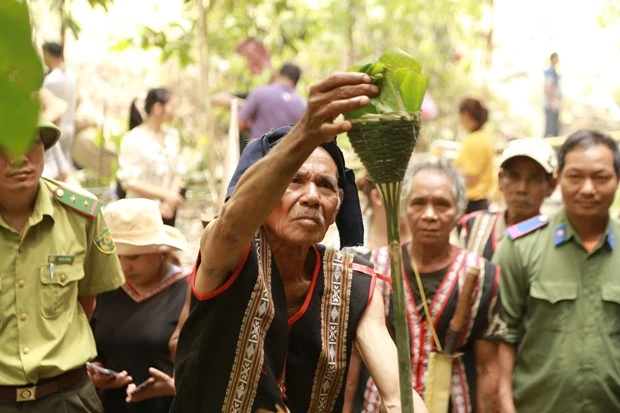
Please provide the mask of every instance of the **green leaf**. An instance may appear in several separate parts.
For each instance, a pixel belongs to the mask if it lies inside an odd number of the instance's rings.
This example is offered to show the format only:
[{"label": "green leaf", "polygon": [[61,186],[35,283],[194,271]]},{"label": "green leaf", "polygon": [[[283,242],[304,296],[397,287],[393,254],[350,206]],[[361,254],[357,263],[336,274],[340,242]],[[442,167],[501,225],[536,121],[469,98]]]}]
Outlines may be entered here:
[{"label": "green leaf", "polygon": [[356,65],[352,67],[349,71],[359,72],[366,73],[372,76],[377,75],[383,71],[384,67],[374,55],[370,55],[364,59]]},{"label": "green leaf", "polygon": [[421,64],[410,55],[405,52],[399,48],[391,48],[384,54],[379,58],[379,62],[383,63],[386,67],[393,68],[407,68],[416,72],[420,73],[422,68]]},{"label": "green leaf", "polygon": [[346,119],[356,119],[368,114],[384,114],[396,112],[405,112],[414,113],[420,110],[428,82],[428,77],[421,74],[421,64],[410,55],[398,48],[392,48],[378,59],[372,55],[364,59],[349,70],[361,72],[369,74],[380,89],[378,96],[371,98],[369,106],[345,113]]},{"label": "green leaf", "polygon": [[428,83],[428,76],[417,73],[412,73],[408,68],[401,68],[386,73],[386,77],[391,80],[398,91],[407,112],[416,112],[420,109]]},{"label": "green leaf", "polygon": [[108,9],[108,3],[111,1],[107,0],[88,0],[89,3],[91,7],[94,7],[98,5],[102,7],[107,13]]},{"label": "green leaf", "polygon": [[35,92],[41,87],[43,76],[43,69],[32,43],[29,14],[26,2],[12,1],[0,1],[0,67],[0,124],[2,128],[0,135],[0,145],[11,157],[17,157],[26,153],[31,145],[35,134],[39,110],[39,104]]},{"label": "green leaf", "polygon": [[123,51],[132,46],[134,42],[132,38],[126,38],[120,40],[115,44],[111,46],[109,50],[118,52]]},{"label": "green leaf", "polygon": [[81,28],[78,23],[71,15],[67,15],[65,18],[64,22],[65,24],[69,29],[75,38],[76,39],[78,39],[81,31]]}]

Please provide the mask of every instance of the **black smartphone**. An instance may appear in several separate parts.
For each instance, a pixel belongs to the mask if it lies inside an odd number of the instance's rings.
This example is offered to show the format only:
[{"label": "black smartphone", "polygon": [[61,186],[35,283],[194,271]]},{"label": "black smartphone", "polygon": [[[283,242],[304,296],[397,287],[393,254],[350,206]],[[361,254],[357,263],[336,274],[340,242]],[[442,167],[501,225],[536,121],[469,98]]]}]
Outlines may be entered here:
[{"label": "black smartphone", "polygon": [[86,364],[86,368],[94,370],[111,377],[115,377],[118,373],[118,372],[105,368],[99,366],[95,364],[88,362]]},{"label": "black smartphone", "polygon": [[132,394],[138,393],[144,390],[148,387],[154,383],[155,383],[156,379],[153,377],[151,377],[146,380],[138,385],[136,387],[133,391]]}]

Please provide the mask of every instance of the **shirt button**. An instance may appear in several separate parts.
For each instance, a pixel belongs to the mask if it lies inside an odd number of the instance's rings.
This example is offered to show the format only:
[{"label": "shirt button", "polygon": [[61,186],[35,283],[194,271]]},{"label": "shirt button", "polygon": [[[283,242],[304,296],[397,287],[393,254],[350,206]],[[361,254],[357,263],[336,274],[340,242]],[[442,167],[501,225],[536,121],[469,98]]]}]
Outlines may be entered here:
[{"label": "shirt button", "polygon": [[22,321],[26,321],[28,317],[28,315],[27,314],[22,312],[20,315],[20,320]]},{"label": "shirt button", "polygon": [[19,280],[18,283],[19,288],[23,288],[25,285],[25,281],[23,280]]},{"label": "shirt button", "polygon": [[28,354],[30,352],[30,348],[26,346],[26,347],[23,348],[23,352],[24,354]]},{"label": "shirt button", "polygon": [[64,274],[63,273],[60,277],[61,284],[62,282],[63,284],[66,280],[66,275]]},{"label": "shirt button", "polygon": [[23,246],[20,245],[18,248],[18,252],[19,254],[23,253]]}]

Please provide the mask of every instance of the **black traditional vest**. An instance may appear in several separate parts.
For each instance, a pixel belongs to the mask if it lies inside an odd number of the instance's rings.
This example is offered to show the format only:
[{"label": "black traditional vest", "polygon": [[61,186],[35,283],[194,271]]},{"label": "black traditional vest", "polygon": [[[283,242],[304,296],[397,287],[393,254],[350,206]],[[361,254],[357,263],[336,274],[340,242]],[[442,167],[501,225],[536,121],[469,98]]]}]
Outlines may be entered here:
[{"label": "black traditional vest", "polygon": [[175,378],[177,390],[171,413],[212,412],[249,412],[261,408],[275,411],[275,405],[285,406],[292,412],[338,412],[342,410],[344,391],[351,349],[358,323],[371,297],[374,286],[374,274],[371,265],[351,255],[318,245],[312,249],[317,256],[317,263],[306,299],[298,313],[288,319],[284,288],[271,253],[264,239],[259,238],[249,246],[239,266],[221,287],[212,293],[201,296],[193,295],[190,313],[179,338]]}]

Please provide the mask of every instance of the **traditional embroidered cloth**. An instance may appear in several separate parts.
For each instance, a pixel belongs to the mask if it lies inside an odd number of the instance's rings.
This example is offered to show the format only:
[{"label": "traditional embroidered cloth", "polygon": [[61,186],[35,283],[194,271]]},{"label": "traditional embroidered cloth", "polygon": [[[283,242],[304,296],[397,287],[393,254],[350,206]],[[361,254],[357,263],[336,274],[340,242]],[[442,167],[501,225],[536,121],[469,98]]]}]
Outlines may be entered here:
[{"label": "traditional embroidered cloth", "polygon": [[[458,300],[459,289],[463,284],[468,268],[475,267],[480,268],[480,275],[471,300],[470,315],[466,323],[466,329],[459,342],[458,351],[465,354],[454,362],[452,382],[450,411],[454,413],[472,413],[476,408],[475,356],[474,349],[475,340],[492,336],[492,320],[495,315],[499,276],[499,268],[473,253],[460,248],[458,252],[435,291],[426,291],[432,320],[442,345]],[[428,376],[429,355],[436,349],[421,303],[416,298],[419,294],[410,260],[407,244],[402,247],[402,251],[405,280],[406,308],[409,326],[413,382],[415,390],[424,398]],[[380,411],[380,397],[377,389],[367,371],[363,370],[360,377],[360,382],[356,396],[355,411],[369,413]],[[383,248],[374,253],[375,261],[379,263],[384,274],[390,275],[388,249]],[[393,310],[389,304],[389,322],[392,332],[394,328]],[[389,283],[380,283],[379,286],[385,288]]]},{"label": "traditional embroidered cloth", "polygon": [[459,244],[460,246],[485,258],[490,261],[500,241],[505,235],[506,226],[503,213],[495,213],[481,210],[465,215],[460,219],[456,229],[458,234]]},{"label": "traditional embroidered cloth", "polygon": [[343,404],[344,389],[351,349],[358,323],[371,297],[374,286],[374,274],[370,264],[352,255],[316,245],[310,253],[316,254],[316,263],[309,290],[302,308],[291,317],[287,317],[287,307],[283,284],[266,241],[259,236],[248,248],[239,266],[222,286],[210,294],[200,295],[194,292],[190,313],[179,338],[175,379],[177,391],[171,412],[248,412],[263,408],[274,411],[277,404],[294,412],[341,412]]}]

